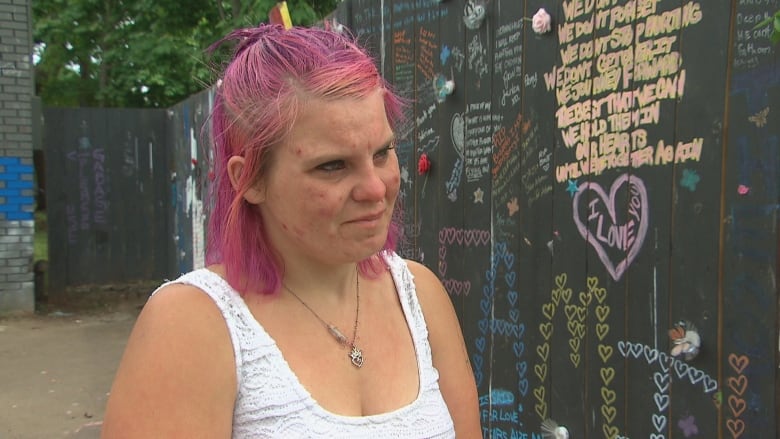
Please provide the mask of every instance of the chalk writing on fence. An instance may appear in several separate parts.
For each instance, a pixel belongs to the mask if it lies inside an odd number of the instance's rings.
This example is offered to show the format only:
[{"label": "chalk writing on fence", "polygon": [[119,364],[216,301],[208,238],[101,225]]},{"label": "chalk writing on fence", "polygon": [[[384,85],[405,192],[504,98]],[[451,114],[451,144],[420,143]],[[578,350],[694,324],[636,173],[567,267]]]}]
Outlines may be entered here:
[{"label": "chalk writing on fence", "polygon": [[133,135],[129,130],[126,134],[123,147],[122,166],[122,172],[124,176],[129,177],[133,175],[137,171],[138,161],[138,138]]},{"label": "chalk writing on fence", "polygon": [[[641,249],[648,229],[649,211],[647,191],[642,180],[635,176],[624,174],[613,182],[608,195],[598,183],[592,182],[583,183],[573,198],[573,220],[580,234],[596,251],[601,261],[614,280],[620,279],[628,267],[636,257]],[[627,191],[628,206],[627,213],[624,218],[618,206],[620,191],[624,186]],[[588,213],[584,220],[581,215],[584,209]],[[587,206],[582,205],[583,200],[587,200]]]},{"label": "chalk writing on fence", "polygon": [[[669,391],[671,379],[675,377],[680,380],[686,381],[695,386],[700,385],[705,393],[711,393],[718,389],[718,382],[705,372],[652,347],[641,343],[635,343],[624,341],[619,341],[617,346],[620,354],[627,359],[633,359],[646,361],[648,365],[657,364],[658,368],[653,374],[653,380],[656,390],[653,394],[653,400],[656,413],[651,413],[650,422],[655,431],[652,436],[660,439],[666,437],[670,399]],[[695,424],[695,420],[691,415],[677,423],[679,427],[689,436],[688,432],[699,431]]]},{"label": "chalk writing on fence", "polygon": [[[692,366],[685,362],[677,359],[664,352],[642,343],[637,343],[625,341],[620,341],[618,344],[618,350],[622,356],[628,359],[644,359],[648,365],[657,364],[663,373],[674,372],[673,376],[681,380],[686,381],[695,386],[700,386],[705,393],[711,393],[718,389],[718,384],[716,380],[702,370]],[[667,405],[663,405],[658,409],[665,409]]]},{"label": "chalk writing on fence", "polygon": [[733,66],[739,70],[750,70],[759,66],[762,61],[772,56],[773,50],[770,37],[772,33],[773,25],[771,21],[762,28],[754,29],[756,25],[770,16],[768,9],[770,1],[763,1],[749,2],[743,1],[739,2],[739,9],[736,13],[735,28],[736,44],[733,59]]},{"label": "chalk writing on fence", "polygon": [[490,163],[492,155],[492,137],[494,133],[494,124],[500,124],[502,119],[501,114],[491,114],[491,102],[472,103],[468,105],[465,117],[465,167],[467,182],[473,182],[479,180],[490,172]]},{"label": "chalk writing on fence", "polygon": [[66,214],[66,220],[68,243],[71,244],[77,244],[78,226],[78,215],[75,208],[73,204],[66,204],[65,208]]},{"label": "chalk writing on fence", "polygon": [[407,215],[404,206],[408,206],[409,196],[407,193],[407,189],[402,187],[399,192],[395,208],[393,212],[393,223],[401,225],[399,230],[400,234],[397,245],[399,253],[411,258],[417,259],[422,261],[424,259],[419,248],[415,246],[415,240],[420,236],[421,222],[415,221],[413,217]]},{"label": "chalk writing on fence", "polygon": [[598,338],[597,351],[602,363],[599,372],[602,383],[600,390],[602,401],[600,412],[603,418],[602,430],[607,438],[615,437],[619,431],[613,424],[617,414],[615,403],[618,394],[610,386],[616,375],[615,368],[608,365],[615,349],[604,341],[610,330],[607,320],[612,309],[606,302],[607,290],[599,285],[598,277],[588,277],[586,290],[580,292],[575,298],[571,287],[567,286],[568,274],[562,273],[554,277],[555,287],[551,290],[550,301],[543,304],[541,310],[544,318],[538,326],[544,342],[536,347],[538,362],[533,367],[540,384],[533,392],[535,399],[535,411],[541,420],[548,416],[545,384],[551,352],[550,340],[554,331],[553,320],[558,309],[563,308],[566,319],[566,326],[570,337],[568,341],[569,359],[575,369],[581,365],[581,347],[586,331],[586,317],[592,312],[596,317],[595,331]]},{"label": "chalk writing on fence", "polygon": [[[525,359],[526,344],[524,338],[526,326],[520,321],[518,281],[514,265],[516,259],[507,242],[497,242],[493,249],[490,268],[485,272],[486,281],[483,286],[480,307],[482,318],[478,321],[479,335],[475,340],[476,352],[472,358],[475,364],[475,375],[479,384],[483,379],[482,366],[486,352],[488,340],[511,346],[510,355],[514,358],[517,375],[517,394],[508,389],[493,390],[487,395],[480,396],[480,406],[490,405],[490,408],[481,408],[483,433],[490,437],[513,438],[540,438],[538,433],[522,431],[522,427],[527,427],[520,420],[520,416],[524,411],[524,407],[520,399],[526,397],[529,390],[528,363]],[[458,229],[452,229],[443,237],[445,242],[458,243]],[[496,292],[496,285],[507,292],[505,298],[506,302],[498,303]],[[472,235],[471,242],[482,242],[490,236],[479,232]],[[462,242],[466,244],[467,234],[463,233]],[[497,341],[498,337],[504,337],[508,339]]]},{"label": "chalk writing on fence", "polygon": [[447,250],[449,246],[456,245],[460,247],[483,246],[490,244],[490,232],[486,230],[468,229],[461,229],[446,227],[439,231],[438,237],[439,245],[439,262],[438,271],[444,285],[450,295],[468,295],[471,288],[471,283],[467,280],[458,280],[446,277],[448,269],[447,260]]},{"label": "chalk writing on fence", "polygon": [[362,2],[359,8],[354,8],[353,15],[353,29],[356,35],[362,36],[366,34],[371,34],[378,33],[379,29],[378,25],[381,17],[382,13],[377,3],[371,2]]},{"label": "chalk writing on fence", "polygon": [[[773,396],[772,390],[761,387],[762,378],[773,375],[772,369],[776,369],[773,359],[772,346],[745,335],[764,330],[764,326],[753,326],[761,318],[747,320],[738,315],[733,315],[723,324],[734,329],[726,332],[730,343],[734,343],[733,351],[728,356],[727,378],[723,389],[722,402],[725,406],[726,427],[733,439],[751,437],[772,427],[765,423],[771,418],[761,414],[761,406],[769,406]],[[764,311],[775,307],[774,278],[743,268],[751,265],[758,267],[770,267],[776,260],[776,247],[765,239],[776,226],[777,213],[780,209],[778,204],[762,204],[756,199],[749,204],[734,203],[728,211],[728,251],[740,257],[732,259],[737,271],[731,276],[726,289],[726,307],[737,305],[747,315],[761,316]],[[767,200],[776,200],[776,192],[772,191],[765,194],[755,191]]]},{"label": "chalk writing on fence", "polygon": [[495,75],[500,76],[501,82],[503,89],[500,103],[502,107],[509,106],[515,107],[519,103],[522,80],[522,70],[521,66],[522,58],[522,46],[521,41],[522,31],[522,20],[517,20],[510,23],[500,26],[496,32],[493,64]]},{"label": "chalk writing on fence", "polygon": [[547,379],[547,374],[550,355],[550,340],[554,330],[553,321],[558,306],[562,296],[565,303],[568,303],[571,298],[572,293],[572,289],[566,286],[567,276],[565,273],[555,277],[556,288],[551,290],[551,301],[542,305],[542,314],[545,318],[539,325],[539,330],[543,338],[543,343],[536,347],[536,353],[538,357],[538,361],[534,366],[534,372],[539,382],[539,386],[533,389],[533,394],[536,401],[534,408],[536,413],[542,420],[547,418],[548,410],[545,382]]},{"label": "chalk writing on fence", "polygon": [[[443,18],[448,16],[449,12],[449,8],[441,8],[436,1],[429,0],[427,1],[400,1],[392,3],[392,13],[395,18],[393,21],[393,28],[396,29],[400,27],[409,26],[415,23],[419,24],[434,23]],[[385,14],[386,18],[390,16],[389,9]]]},{"label": "chalk writing on fence", "polygon": [[658,10],[659,0],[650,0],[616,5],[616,0],[572,0],[563,2],[565,21],[558,25],[561,64],[543,75],[547,90],[555,91],[558,108],[555,115],[565,146],[575,152],[575,160],[556,167],[556,178],[559,183],[585,175],[597,175],[608,169],[626,167],[656,166],[700,160],[704,138],[681,140],[674,144],[667,144],[668,140],[648,138],[647,127],[659,123],[663,103],[680,99],[685,93],[686,71],[682,66],[682,56],[675,48],[678,39],[675,32],[701,22],[702,12],[698,2],[690,1],[675,9],[664,11]]},{"label": "chalk writing on fence", "polygon": [[75,166],[78,184],[77,185],[78,190],[75,199],[68,199],[65,206],[68,243],[73,244],[77,242],[78,233],[92,230],[95,225],[105,226],[108,221],[107,217],[109,208],[108,195],[109,190],[105,168],[105,152],[103,148],[93,148],[89,137],[80,137],[78,149],[66,153],[67,160]]},{"label": "chalk writing on fence", "polygon": [[479,34],[474,34],[474,35],[468,45],[468,69],[477,75],[474,82],[476,88],[480,88],[480,81],[489,71],[489,67],[487,61],[487,51],[481,39]]},{"label": "chalk writing on fence", "polygon": [[518,114],[510,127],[503,126],[497,130],[493,136],[493,143],[492,166],[491,171],[493,179],[493,185],[494,201],[496,205],[502,205],[508,197],[512,195],[511,187],[513,177],[519,173],[520,169],[519,163],[520,155],[517,150],[521,137],[525,135],[529,130],[531,125],[530,121],[524,120],[522,114]]},{"label": "chalk writing on fence", "polygon": [[421,26],[418,33],[418,50],[417,67],[420,72],[427,81],[432,81],[435,75],[434,68],[434,52],[438,45],[436,33]]},{"label": "chalk writing on fence", "polygon": [[445,183],[445,191],[449,200],[453,202],[457,201],[458,197],[457,192],[462,178],[464,166],[465,123],[463,116],[459,112],[452,115],[451,126],[451,143],[457,154],[456,160],[449,178]]},{"label": "chalk writing on fence", "polygon": [[493,134],[493,142],[494,148],[492,165],[493,187],[494,198],[496,205],[506,205],[509,211],[509,216],[513,215],[510,197],[516,199],[512,191],[508,190],[514,177],[520,172],[521,186],[525,194],[524,200],[529,207],[540,198],[552,192],[552,180],[549,172],[552,153],[548,148],[539,147],[538,130],[538,125],[528,117],[518,114],[511,126],[502,126]]},{"label": "chalk writing on fence", "polygon": [[731,353],[728,358],[729,365],[735,374],[727,379],[728,387],[732,392],[727,399],[729,411],[729,417],[726,422],[727,428],[733,439],[740,437],[745,432],[745,424],[741,417],[747,407],[747,403],[744,398],[746,390],[748,386],[748,379],[744,372],[749,364],[749,357],[742,355],[738,355]]},{"label": "chalk writing on fence", "polygon": [[607,296],[606,288],[599,286],[599,281],[597,277],[587,277],[587,291],[579,293],[580,302],[586,309],[595,297],[595,305],[594,309],[596,318],[595,331],[598,339],[597,350],[599,357],[603,363],[599,370],[599,375],[602,381],[600,392],[602,403],[600,411],[604,421],[602,428],[606,437],[614,437],[618,431],[613,424],[617,414],[617,409],[615,405],[616,393],[610,386],[616,375],[615,368],[608,365],[615,349],[604,341],[610,330],[610,326],[607,320],[611,311],[609,304],[605,303]]},{"label": "chalk writing on fence", "polygon": [[407,35],[406,29],[393,31],[393,79],[396,86],[401,92],[408,92],[413,89],[414,73],[414,57],[411,36]]}]

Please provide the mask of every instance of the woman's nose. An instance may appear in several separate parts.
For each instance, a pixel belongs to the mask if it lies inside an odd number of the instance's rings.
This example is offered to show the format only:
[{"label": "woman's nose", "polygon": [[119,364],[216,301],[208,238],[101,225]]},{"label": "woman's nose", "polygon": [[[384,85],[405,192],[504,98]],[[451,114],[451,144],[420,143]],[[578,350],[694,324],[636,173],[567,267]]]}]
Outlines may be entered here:
[{"label": "woman's nose", "polygon": [[387,185],[381,174],[382,170],[372,166],[362,172],[358,176],[358,180],[353,191],[353,198],[357,201],[375,201],[384,199],[387,191]]}]

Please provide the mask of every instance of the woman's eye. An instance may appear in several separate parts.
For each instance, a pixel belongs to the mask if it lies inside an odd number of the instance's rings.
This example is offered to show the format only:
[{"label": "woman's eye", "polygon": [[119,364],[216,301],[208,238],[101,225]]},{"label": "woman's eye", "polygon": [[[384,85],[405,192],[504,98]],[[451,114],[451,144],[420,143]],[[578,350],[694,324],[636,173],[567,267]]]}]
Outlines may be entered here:
[{"label": "woman's eye", "polygon": [[375,154],[374,157],[375,160],[381,160],[387,158],[387,157],[389,153],[389,149],[383,149]]},{"label": "woman's eye", "polygon": [[340,170],[344,168],[345,166],[344,162],[340,160],[330,161],[331,162],[324,163],[316,167],[317,170],[328,172],[332,172]]},{"label": "woman's eye", "polygon": [[395,148],[395,147],[394,143],[391,143],[391,144],[381,150],[374,155],[375,160],[382,160],[387,158],[391,150]]}]

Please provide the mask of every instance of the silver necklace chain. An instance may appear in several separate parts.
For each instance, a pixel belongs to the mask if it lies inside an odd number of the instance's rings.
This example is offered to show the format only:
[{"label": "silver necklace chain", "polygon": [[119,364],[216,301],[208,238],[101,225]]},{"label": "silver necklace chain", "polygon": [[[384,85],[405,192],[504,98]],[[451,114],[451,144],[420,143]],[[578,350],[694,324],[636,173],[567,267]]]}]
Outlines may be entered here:
[{"label": "silver necklace chain", "polygon": [[362,350],[355,345],[356,338],[359,319],[360,297],[359,290],[359,273],[356,273],[356,312],[353,332],[352,341],[348,341],[345,335],[334,325],[327,322],[322,318],[305,302],[292,290],[284,283],[281,285],[290,293],[313,315],[323,324],[334,339],[343,346],[349,346],[351,349],[349,355],[352,364],[357,368],[361,368],[364,362]]}]

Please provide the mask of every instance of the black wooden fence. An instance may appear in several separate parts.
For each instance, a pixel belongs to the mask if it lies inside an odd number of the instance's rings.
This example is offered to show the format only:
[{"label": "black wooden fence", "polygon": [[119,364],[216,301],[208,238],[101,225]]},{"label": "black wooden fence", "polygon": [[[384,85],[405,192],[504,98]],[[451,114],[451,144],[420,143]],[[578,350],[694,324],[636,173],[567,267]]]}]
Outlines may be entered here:
[{"label": "black wooden fence", "polygon": [[[373,48],[385,74],[398,89],[415,98],[410,125],[402,132],[398,150],[405,167],[400,208],[406,221],[405,255],[420,259],[440,275],[457,306],[480,391],[484,435],[496,438],[540,438],[540,422],[547,417],[566,425],[574,438],[627,437],[778,438],[778,359],[777,228],[780,115],[780,67],[777,48],[769,42],[770,27],[752,28],[780,7],[777,1],[574,0],[557,2],[534,0],[447,1],[423,0],[354,1],[342,4],[332,18],[352,26]],[[690,361],[672,357],[668,330],[683,318],[695,324],[702,338],[701,353]],[[530,20],[543,7],[553,18],[552,32],[537,35]],[[438,103],[433,83],[454,80],[455,92]],[[464,19],[482,7],[487,11],[483,22],[471,30]],[[432,170],[420,176],[415,168],[422,153],[431,158]]]},{"label": "black wooden fence", "polygon": [[71,285],[102,284],[161,278],[169,272],[166,257],[168,250],[162,243],[168,242],[167,225],[171,216],[168,185],[169,163],[166,143],[164,110],[108,109],[70,109],[44,108],[44,145],[46,161],[46,190],[49,242],[49,294],[55,296]]},{"label": "black wooden fence", "polygon": [[[427,265],[440,275],[459,312],[478,386],[484,437],[541,438],[540,422],[547,417],[567,426],[573,438],[778,438],[779,393],[778,380],[778,199],[780,159],[780,66],[777,48],[769,42],[769,28],[753,29],[756,23],[779,8],[778,0],[705,2],[661,0],[576,0],[546,3],[539,0],[492,0],[481,5],[469,0],[354,0],[342,2],[326,23],[351,27],[372,50],[383,72],[400,92],[414,98],[407,123],[398,132],[403,179],[398,211],[405,225],[400,252]],[[111,281],[115,276],[174,275],[202,262],[203,189],[208,178],[198,131],[211,106],[208,91],[148,120],[149,129],[106,128],[85,147],[83,132],[100,125],[74,111],[47,110],[47,161],[62,164],[48,179],[64,200],[50,205],[50,218],[62,218],[52,232],[52,274],[65,256],[64,283]],[[672,357],[669,330],[680,320],[689,320],[702,336],[701,352],[694,358]],[[543,6],[552,17],[552,32],[537,35],[530,19]],[[486,17],[472,30],[463,18],[483,8]],[[105,149],[105,174],[98,175],[97,145]],[[455,82],[454,93],[438,95],[439,86],[448,80]],[[432,169],[419,175],[416,166],[425,153]],[[109,210],[99,210],[101,196],[110,201]],[[101,195],[95,187],[100,180],[107,185]],[[118,123],[134,125],[126,114]],[[145,147],[165,140],[165,148]],[[127,162],[136,173],[124,175]],[[61,141],[61,153],[50,152]]]},{"label": "black wooden fence", "polygon": [[211,91],[204,91],[167,110],[48,108],[44,110],[47,187],[50,254],[48,294],[55,298],[69,287],[88,284],[104,284],[167,278],[203,265],[206,213],[203,205],[208,173],[201,129],[210,109]]}]

